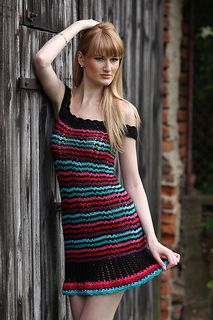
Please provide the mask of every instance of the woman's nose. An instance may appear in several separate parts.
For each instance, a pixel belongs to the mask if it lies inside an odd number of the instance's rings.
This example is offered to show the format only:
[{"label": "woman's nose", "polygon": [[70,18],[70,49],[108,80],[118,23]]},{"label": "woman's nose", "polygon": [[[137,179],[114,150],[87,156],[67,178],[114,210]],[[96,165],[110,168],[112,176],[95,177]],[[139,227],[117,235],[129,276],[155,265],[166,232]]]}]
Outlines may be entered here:
[{"label": "woman's nose", "polygon": [[106,59],[105,62],[104,66],[104,70],[110,72],[111,70],[111,63],[109,59]]}]

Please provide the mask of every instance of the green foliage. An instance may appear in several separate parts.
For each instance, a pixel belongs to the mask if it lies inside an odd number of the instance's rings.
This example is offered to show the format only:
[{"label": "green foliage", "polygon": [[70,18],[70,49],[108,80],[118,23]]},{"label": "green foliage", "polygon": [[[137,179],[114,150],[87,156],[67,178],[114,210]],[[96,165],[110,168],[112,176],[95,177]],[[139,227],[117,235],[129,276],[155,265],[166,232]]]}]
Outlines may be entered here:
[{"label": "green foliage", "polygon": [[[208,24],[209,18],[201,19],[200,16],[208,15],[208,11],[204,12],[206,6],[202,6],[201,11],[196,21],[196,31],[194,39],[195,58],[194,69],[195,80],[194,87],[194,97],[193,120],[193,153],[194,171],[196,175],[196,188],[202,192],[212,194],[213,192],[213,24]],[[199,0],[197,5],[199,9]]]},{"label": "green foliage", "polygon": [[207,218],[203,221],[202,221],[201,225],[203,229],[209,230],[212,229],[213,231],[213,217],[209,217]]}]

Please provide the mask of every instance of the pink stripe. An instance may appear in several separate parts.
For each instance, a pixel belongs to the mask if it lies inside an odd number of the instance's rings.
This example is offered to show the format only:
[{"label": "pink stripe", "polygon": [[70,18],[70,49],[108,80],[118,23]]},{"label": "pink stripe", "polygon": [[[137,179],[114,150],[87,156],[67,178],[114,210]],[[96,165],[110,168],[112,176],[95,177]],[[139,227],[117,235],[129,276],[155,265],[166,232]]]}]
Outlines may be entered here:
[{"label": "pink stripe", "polygon": [[132,244],[136,244],[141,242],[143,243],[147,242],[145,240],[145,236],[143,236],[137,239],[134,239],[122,242],[123,243],[117,243],[116,245],[110,244],[111,245],[106,245],[94,248],[78,249],[67,249],[65,250],[66,254],[75,253],[75,254],[77,253],[81,254],[82,253],[94,252],[94,253],[97,252],[110,249],[115,250],[115,246],[117,248],[121,248]]},{"label": "pink stripe", "polygon": [[[104,227],[108,224],[109,225],[110,225],[114,228],[116,227],[116,223],[119,222],[124,222],[130,224],[130,220],[131,222],[132,226],[134,222],[138,221],[138,216],[136,212],[130,216],[128,216],[128,221],[126,216],[125,216],[111,220],[103,220],[95,222],[92,222],[88,220],[89,227],[92,228],[93,228],[100,225]],[[64,225],[63,228],[64,230],[69,229],[75,230],[79,229],[83,229],[85,232],[87,229],[90,230],[87,228],[87,224],[85,223],[79,224],[79,222],[76,226],[71,224]],[[131,221],[130,219],[131,217]],[[106,214],[105,215],[106,217]],[[110,217],[110,214],[109,215]]]}]

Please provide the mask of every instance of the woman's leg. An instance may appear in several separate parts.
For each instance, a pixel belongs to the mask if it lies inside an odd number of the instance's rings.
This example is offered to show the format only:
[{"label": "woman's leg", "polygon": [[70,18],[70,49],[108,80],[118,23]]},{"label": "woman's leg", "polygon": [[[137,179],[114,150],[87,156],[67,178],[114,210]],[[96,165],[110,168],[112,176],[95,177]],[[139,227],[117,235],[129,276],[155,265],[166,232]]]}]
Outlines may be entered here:
[{"label": "woman's leg", "polygon": [[86,296],[78,295],[80,296],[77,295],[73,296],[72,296],[68,299],[70,299],[70,302],[72,314],[73,320],[79,320],[82,311],[86,300]]},{"label": "woman's leg", "polygon": [[87,296],[86,299],[80,318],[80,320],[112,320],[114,316],[118,306],[121,300],[124,293],[124,291],[116,293],[102,295],[92,296]]}]

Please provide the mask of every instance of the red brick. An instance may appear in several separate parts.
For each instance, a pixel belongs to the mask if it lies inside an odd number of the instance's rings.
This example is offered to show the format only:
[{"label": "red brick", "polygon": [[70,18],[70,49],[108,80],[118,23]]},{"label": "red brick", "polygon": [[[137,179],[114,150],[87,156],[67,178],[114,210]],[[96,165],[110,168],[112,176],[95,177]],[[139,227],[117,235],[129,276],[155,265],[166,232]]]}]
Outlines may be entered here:
[{"label": "red brick", "polygon": [[177,216],[174,214],[167,214],[165,213],[161,215],[161,222],[165,224],[173,224],[175,225],[177,220]]},{"label": "red brick", "polygon": [[162,244],[170,248],[174,248],[173,247],[175,244],[175,235],[162,234],[161,240]]},{"label": "red brick", "polygon": [[160,304],[161,310],[167,310],[169,306],[169,300],[167,299],[161,299]]},{"label": "red brick", "polygon": [[170,127],[163,125],[163,138],[168,138],[170,135]]},{"label": "red brick", "polygon": [[179,144],[180,146],[185,145],[187,145],[188,139],[187,135],[186,134],[182,134],[180,135],[179,136]]},{"label": "red brick", "polygon": [[163,61],[163,67],[166,68],[169,66],[169,61],[168,57],[164,56]]},{"label": "red brick", "polygon": [[164,234],[171,235],[175,235],[176,233],[176,226],[171,224],[162,224],[161,227],[161,232]]},{"label": "red brick", "polygon": [[174,150],[175,146],[175,142],[171,140],[169,141],[163,141],[162,147],[163,151],[164,152],[168,152]]},{"label": "red brick", "polygon": [[[187,110],[178,110],[178,112],[177,117],[179,121],[183,120],[187,120],[188,118],[188,114]],[[188,102],[186,98],[180,98],[180,103],[182,100],[185,104],[185,101],[187,106],[187,102]]]},{"label": "red brick", "polygon": [[168,31],[164,31],[163,34],[163,41],[164,43],[168,43],[170,40],[170,33]]},{"label": "red brick", "polygon": [[163,73],[163,79],[166,83],[167,82],[169,81],[169,77],[168,70],[164,70]]},{"label": "red brick", "polygon": [[168,17],[164,17],[163,22],[163,26],[164,30],[169,28],[169,22],[167,18]]},{"label": "red brick", "polygon": [[161,312],[161,318],[159,319],[164,320],[169,320],[169,312],[166,310],[162,311]]},{"label": "red brick", "polygon": [[187,146],[181,146],[179,149],[179,153],[181,157],[186,157],[188,153],[188,149]]},{"label": "red brick", "polygon": [[179,125],[179,132],[182,133],[186,133],[187,131],[188,126],[187,123],[184,122],[180,122]]},{"label": "red brick", "polygon": [[160,275],[160,277],[161,281],[166,282],[171,280],[171,269],[169,270],[165,271],[167,272],[162,272]]},{"label": "red brick", "polygon": [[172,268],[171,271],[171,277],[172,279],[176,279],[178,276],[178,268]]},{"label": "red brick", "polygon": [[163,180],[166,180],[168,182],[174,182],[175,180],[175,178],[173,174],[171,174],[165,175],[167,174],[163,175]]},{"label": "red brick", "polygon": [[166,108],[168,108],[169,104],[168,97],[164,97],[166,98],[163,98],[162,103],[163,103],[163,107]]},{"label": "red brick", "polygon": [[167,95],[168,93],[168,86],[165,82],[162,87],[163,95]]},{"label": "red brick", "polygon": [[164,4],[163,8],[164,16],[168,16],[170,9],[170,4],[168,3],[164,3]]},{"label": "red brick", "polygon": [[168,123],[169,119],[169,114],[168,109],[164,110],[163,111],[163,123]]},{"label": "red brick", "polygon": [[164,209],[173,209],[174,207],[174,202],[170,199],[165,199],[164,196],[161,200],[163,210]]},{"label": "red brick", "polygon": [[177,195],[177,189],[173,187],[165,186],[163,186],[162,188],[162,192],[165,196],[166,195],[170,196]]},{"label": "red brick", "polygon": [[170,294],[171,290],[171,284],[168,282],[162,282],[160,286],[160,294],[164,296]]}]

